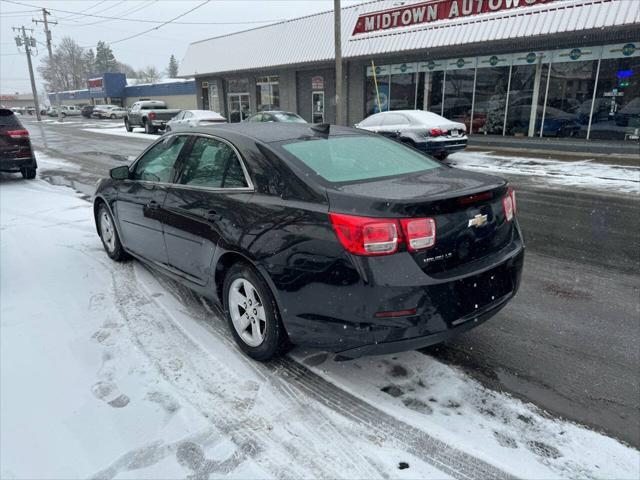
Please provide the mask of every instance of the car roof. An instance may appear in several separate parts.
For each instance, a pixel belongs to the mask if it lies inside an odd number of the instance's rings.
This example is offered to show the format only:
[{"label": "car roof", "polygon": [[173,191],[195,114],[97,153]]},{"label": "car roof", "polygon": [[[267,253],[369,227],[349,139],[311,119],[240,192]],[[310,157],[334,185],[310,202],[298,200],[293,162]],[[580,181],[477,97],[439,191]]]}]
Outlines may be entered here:
[{"label": "car roof", "polygon": [[[220,124],[190,128],[184,128],[173,131],[182,133],[205,134],[218,135],[224,137],[224,133],[249,137],[264,143],[271,143],[308,137],[316,136],[321,137],[323,134],[310,128],[315,124],[289,123],[285,123],[275,122],[271,123],[257,122],[244,122],[242,123]],[[329,136],[348,135],[367,135],[367,132],[353,128],[331,125],[329,129]]]}]

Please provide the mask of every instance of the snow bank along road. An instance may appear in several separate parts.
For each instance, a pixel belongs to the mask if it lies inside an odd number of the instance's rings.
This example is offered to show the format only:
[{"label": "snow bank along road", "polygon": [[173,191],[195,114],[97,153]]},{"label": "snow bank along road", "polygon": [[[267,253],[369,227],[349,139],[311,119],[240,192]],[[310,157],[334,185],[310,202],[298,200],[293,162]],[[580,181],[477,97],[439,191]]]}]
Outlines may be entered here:
[{"label": "snow bank along road", "polygon": [[[518,194],[519,218],[527,243],[527,256],[522,287],[516,299],[492,321],[445,345],[425,352],[442,360],[459,365],[487,386],[512,393],[549,411],[605,431],[638,447],[640,443],[640,380],[636,374],[640,360],[638,319],[640,236],[639,196],[634,193],[608,193],[607,188],[596,183],[587,188],[550,183],[538,174],[546,162],[530,158],[526,172],[519,169],[518,174],[504,173],[515,186]],[[89,195],[93,193],[96,180],[106,174],[108,168],[128,162],[157,136],[132,137],[86,132],[84,128],[119,129],[121,122],[105,121],[90,124],[28,125],[41,160],[40,176],[53,183],[68,185]],[[484,155],[479,166],[478,153],[461,158],[490,173],[509,164],[516,166],[521,159],[509,160],[496,155]],[[547,160],[556,170],[568,163]],[[457,162],[463,153],[453,157]]]},{"label": "snow bank along road", "polygon": [[270,365],[255,364],[237,351],[216,308],[135,261],[122,264],[111,262],[102,249],[93,224],[91,205],[69,190],[39,180],[28,182],[4,175],[0,179],[1,340],[0,391],[1,460],[0,478],[205,478],[223,476],[234,478],[425,478],[637,478],[640,473],[640,452],[604,436],[565,421],[555,420],[532,406],[484,388],[459,370],[414,352],[337,364],[324,352],[299,351]]}]

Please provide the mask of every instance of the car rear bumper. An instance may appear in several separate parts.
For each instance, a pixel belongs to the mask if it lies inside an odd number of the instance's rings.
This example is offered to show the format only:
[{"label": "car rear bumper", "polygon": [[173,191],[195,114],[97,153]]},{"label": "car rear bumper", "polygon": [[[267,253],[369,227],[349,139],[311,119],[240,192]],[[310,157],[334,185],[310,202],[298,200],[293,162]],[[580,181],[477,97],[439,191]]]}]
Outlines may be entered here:
[{"label": "car rear bumper", "polygon": [[468,141],[466,135],[465,137],[442,140],[429,140],[418,146],[418,148],[424,151],[428,154],[436,156],[443,154],[448,154],[463,150],[467,147]]},{"label": "car rear bumper", "polygon": [[31,157],[18,158],[12,157],[10,158],[0,157],[0,171],[11,172],[18,171],[22,168],[37,168],[35,157],[31,156]]},{"label": "car rear bumper", "polygon": [[[398,254],[394,260],[393,271],[390,262],[377,270],[369,265],[357,269],[359,273],[347,271],[325,272],[313,282],[307,272],[288,272],[282,277],[269,273],[274,281],[283,322],[291,340],[295,344],[336,352],[347,358],[356,358],[363,355],[382,354],[419,348],[442,342],[481,324],[502,309],[518,291],[524,259],[524,247],[518,237],[501,251],[452,272],[450,277],[440,279],[426,275],[408,255],[404,264]],[[394,317],[376,317],[379,312],[398,312],[404,310],[412,310],[408,315]],[[296,288],[296,284],[306,284],[301,288]]]}]

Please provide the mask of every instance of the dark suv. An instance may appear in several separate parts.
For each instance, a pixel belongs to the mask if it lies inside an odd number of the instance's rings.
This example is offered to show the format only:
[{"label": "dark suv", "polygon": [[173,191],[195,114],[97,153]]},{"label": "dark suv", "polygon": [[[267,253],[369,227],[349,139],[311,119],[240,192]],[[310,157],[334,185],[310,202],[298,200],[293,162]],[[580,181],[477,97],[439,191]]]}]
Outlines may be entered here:
[{"label": "dark suv", "polygon": [[86,118],[91,118],[95,107],[92,105],[86,105],[82,107],[81,111],[81,115]]},{"label": "dark suv", "polygon": [[23,126],[18,118],[11,110],[5,109],[0,109],[0,171],[11,172],[20,172],[24,178],[29,179],[35,178],[36,174],[37,165],[34,153],[30,142],[29,133]]}]

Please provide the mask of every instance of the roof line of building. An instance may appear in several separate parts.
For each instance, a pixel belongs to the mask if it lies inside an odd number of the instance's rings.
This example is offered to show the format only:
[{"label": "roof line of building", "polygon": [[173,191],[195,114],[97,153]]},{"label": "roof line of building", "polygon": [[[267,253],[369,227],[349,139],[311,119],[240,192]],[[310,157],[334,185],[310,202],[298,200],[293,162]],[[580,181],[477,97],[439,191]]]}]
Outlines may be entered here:
[{"label": "roof line of building", "polygon": [[515,10],[510,10],[494,12],[487,12],[471,17],[465,17],[446,20],[432,24],[427,24],[423,26],[410,25],[401,29],[388,30],[384,30],[362,35],[355,38],[348,38],[348,42],[366,41],[375,38],[389,37],[414,33],[417,32],[450,28],[462,25],[468,25],[506,18],[533,15],[548,11],[564,10],[570,8],[578,8],[596,4],[600,4],[613,1],[611,0],[561,0],[556,3],[545,3],[533,6],[528,10],[521,11]]},{"label": "roof line of building", "polygon": [[[212,40],[243,34],[248,32],[262,29],[293,22],[296,22],[300,20],[325,15],[334,11],[332,9],[319,12],[290,19],[288,19],[248,29],[216,36],[207,38],[190,43],[189,45],[193,45]],[[381,3],[386,0],[371,0],[340,8],[341,11],[375,3]]]}]

